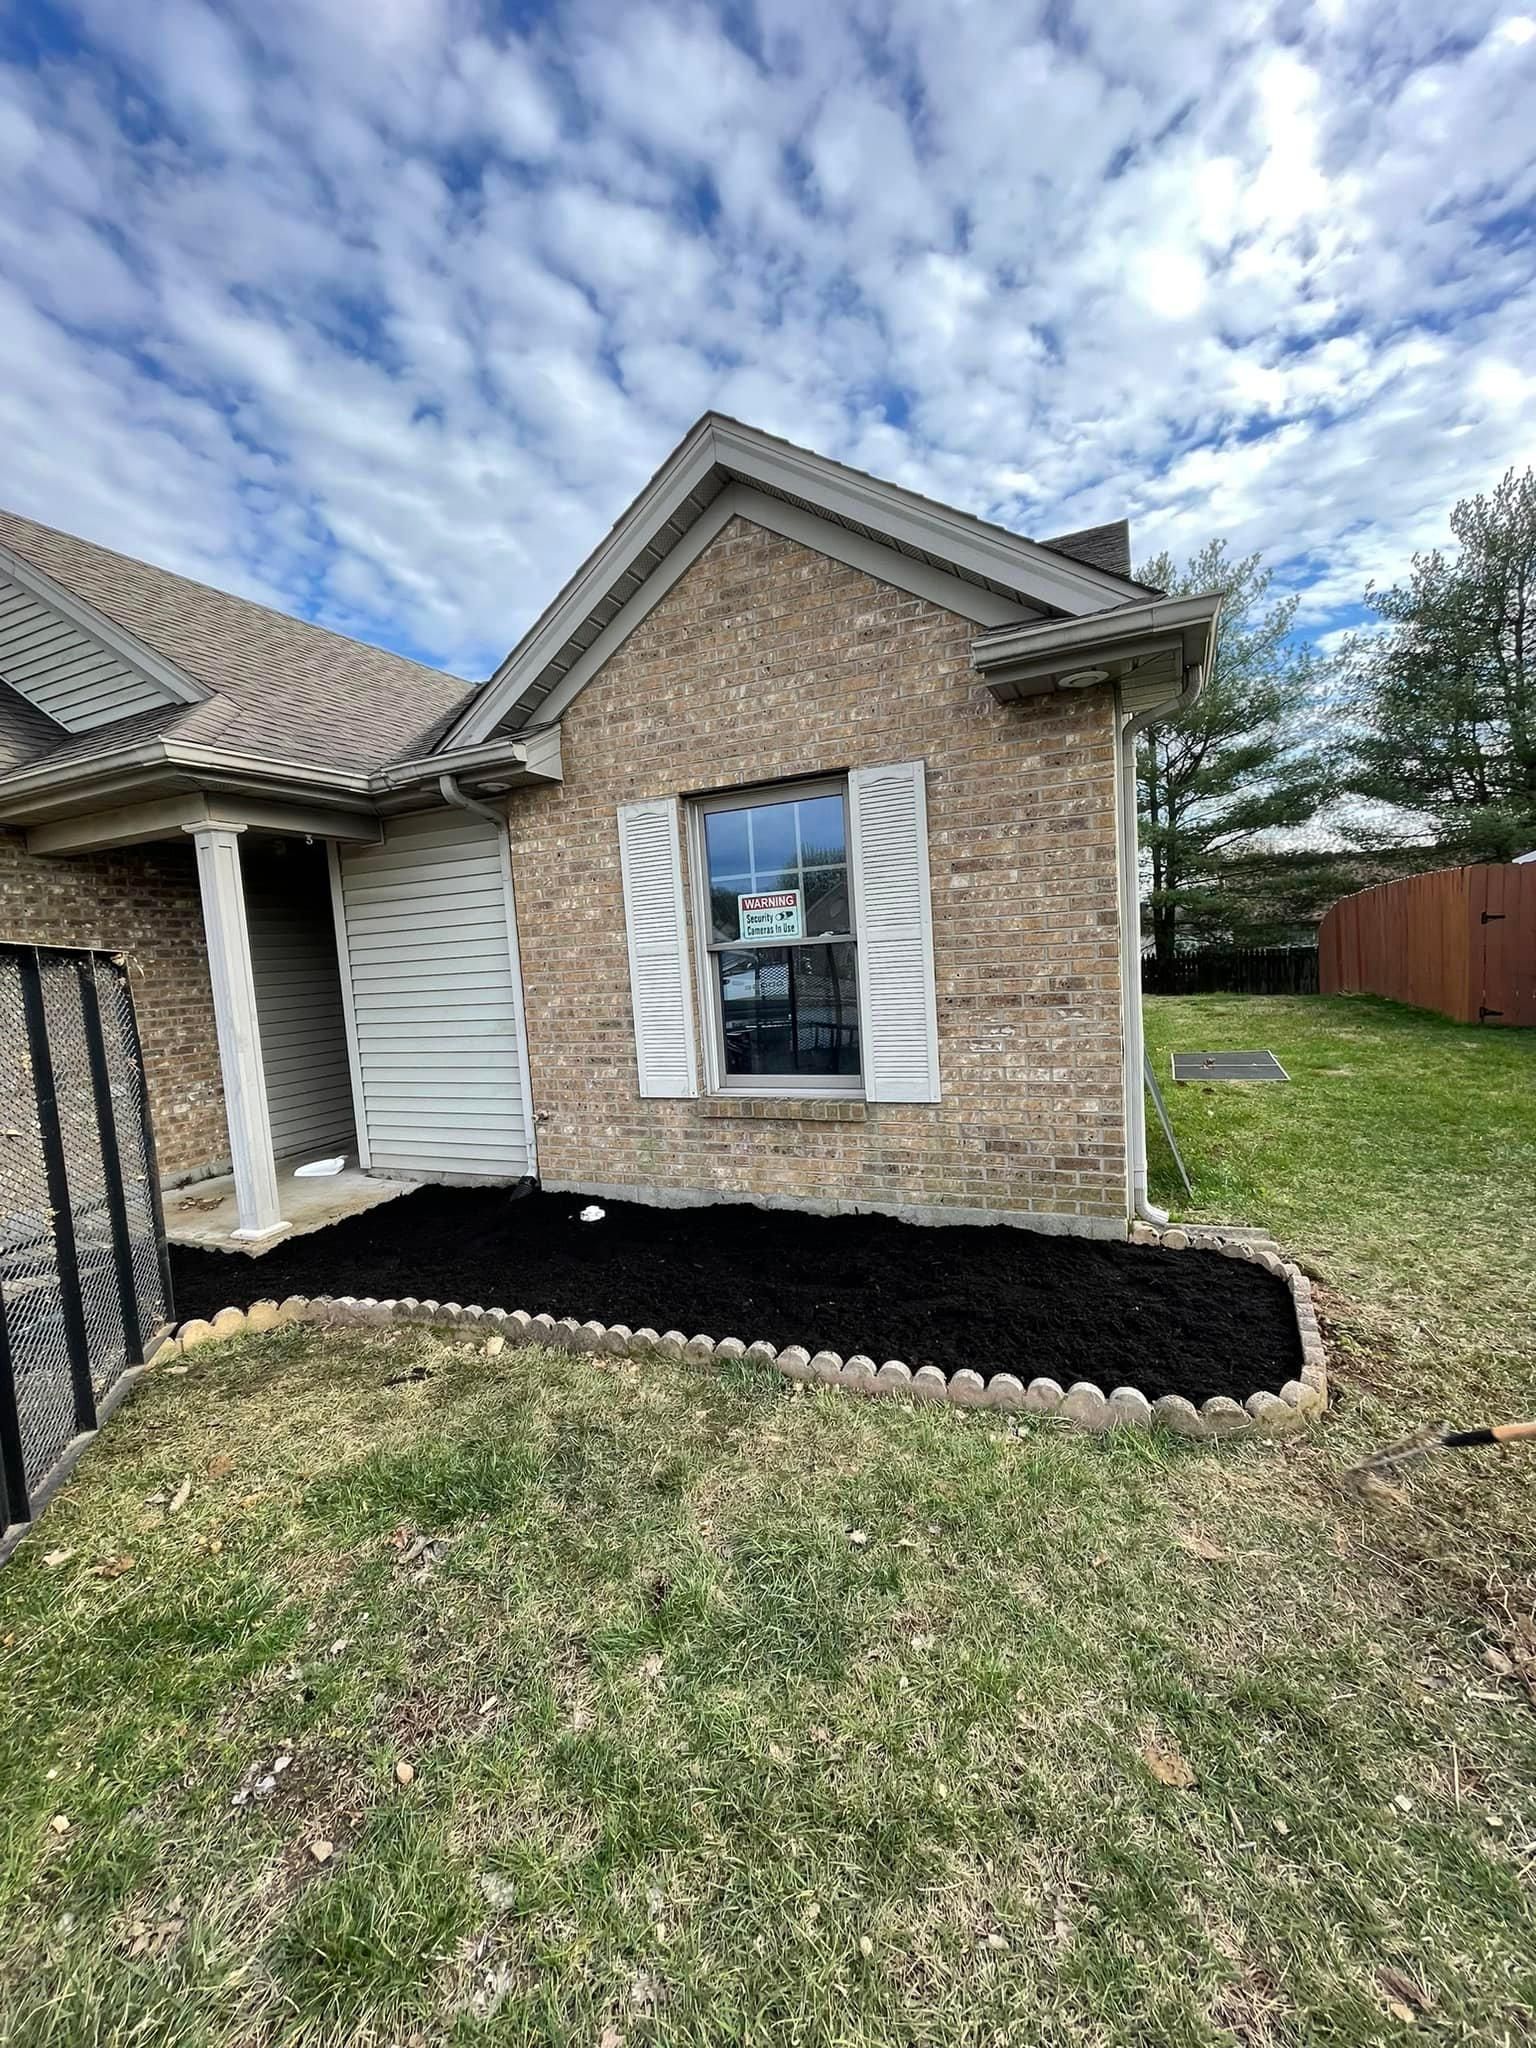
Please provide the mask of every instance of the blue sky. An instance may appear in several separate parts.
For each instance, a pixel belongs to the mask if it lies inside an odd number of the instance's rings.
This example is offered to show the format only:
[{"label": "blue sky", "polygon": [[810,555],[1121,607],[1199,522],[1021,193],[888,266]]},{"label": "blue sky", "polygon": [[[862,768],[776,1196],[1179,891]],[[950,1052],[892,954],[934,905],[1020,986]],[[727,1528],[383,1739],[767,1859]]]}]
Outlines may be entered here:
[{"label": "blue sky", "polygon": [[1536,456],[1536,26],[1517,4],[1232,0],[735,0],[715,7],[633,0],[492,10],[465,0],[33,1],[0,24],[0,497],[16,509],[459,670],[483,675],[588,551],[696,416],[710,406],[1037,535],[1129,514],[1139,558],[1222,535],[1271,559],[1321,637],[1356,617],[1360,592],[1442,537],[1448,504]]}]

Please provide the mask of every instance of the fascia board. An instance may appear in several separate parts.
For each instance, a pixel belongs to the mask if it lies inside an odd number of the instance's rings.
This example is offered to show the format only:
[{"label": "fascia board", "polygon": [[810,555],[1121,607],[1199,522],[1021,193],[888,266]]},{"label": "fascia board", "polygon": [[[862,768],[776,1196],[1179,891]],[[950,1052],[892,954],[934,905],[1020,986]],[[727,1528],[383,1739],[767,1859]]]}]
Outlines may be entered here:
[{"label": "fascia board", "polygon": [[440,775],[461,775],[474,779],[496,773],[512,776],[519,783],[558,782],[563,779],[559,725],[543,725],[512,740],[504,736],[482,745],[394,764],[374,773],[370,785],[377,797],[388,797],[429,783],[435,786]]},{"label": "fascia board", "polygon": [[973,666],[984,674],[1010,663],[1058,653],[1085,656],[1098,647],[1111,652],[1118,643],[1132,643],[1171,634],[1203,642],[1213,635],[1220,610],[1220,592],[1131,604],[1093,616],[1004,626],[976,638],[971,645]]},{"label": "fascia board", "polygon": [[88,761],[50,764],[47,760],[15,771],[0,779],[0,816],[4,815],[7,798],[27,798],[35,792],[62,791],[137,769],[163,767],[168,759],[164,741],[156,739],[93,754]]},{"label": "fascia board", "polygon": [[230,772],[252,777],[285,781],[295,785],[367,796],[372,778],[367,771],[342,769],[251,754],[237,750],[180,742],[173,739],[165,742],[167,758],[173,763],[212,773]]},{"label": "fascia board", "polygon": [[377,789],[395,789],[410,783],[444,774],[472,773],[477,769],[524,766],[529,735],[521,734],[514,739],[505,736],[477,745],[466,746],[388,764],[371,775],[371,785]]},{"label": "fascia board", "polygon": [[[565,645],[587,615],[642,556],[685,502],[717,468],[740,481],[791,494],[833,517],[864,525],[898,543],[1017,592],[1020,601],[1077,617],[1101,611],[1128,592],[1126,580],[1059,556],[1037,543],[1015,536],[819,457],[760,436],[741,424],[706,415],[663,466],[604,540],[506,658],[441,741],[441,752],[484,741],[517,702],[522,690]],[[551,697],[569,701],[564,678]]]},{"label": "fascia board", "polygon": [[809,512],[748,484],[728,485],[733,511],[769,530],[858,569],[877,580],[923,598],[959,616],[996,630],[1028,617],[1026,605],[881,542],[871,540],[818,513]]},{"label": "fascia board", "polygon": [[938,555],[944,561],[1017,590],[1023,601],[1038,603],[1077,616],[1105,609],[1106,599],[1125,598],[1126,580],[1056,555],[1037,542],[988,528],[983,522],[852,471],[812,453],[765,441],[738,424],[716,423],[717,460],[740,477],[801,496],[833,515],[853,519],[912,547]]},{"label": "fascia board", "polygon": [[371,780],[366,774],[269,759],[230,750],[156,739],[93,755],[86,761],[51,764],[45,760],[0,780],[0,820],[15,806],[51,799],[74,799],[99,787],[120,788],[134,780],[178,772],[190,778],[226,779],[302,792],[329,794],[367,799]]},{"label": "fascia board", "polygon": [[515,700],[524,682],[539,672],[565,644],[575,627],[650,546],[672,517],[715,467],[713,423],[706,419],[678,447],[612,530],[521,639],[439,744],[441,753],[484,741]]},{"label": "fascia board", "polygon": [[540,719],[558,719],[584,687],[692,565],[732,517],[738,516],[855,568],[894,587],[922,597],[982,626],[1013,622],[1021,606],[978,585],[854,533],[832,521],[743,483],[728,483],[539,706]]},{"label": "fascia board", "polygon": [[37,823],[44,817],[122,803],[131,796],[167,786],[220,789],[295,802],[321,800],[367,814],[375,796],[445,773],[507,768],[525,771],[537,780],[559,780],[559,732],[545,744],[532,746],[528,737],[421,759],[371,774],[274,760],[227,749],[154,739],[92,756],[87,762],[35,764],[0,781],[0,822]]},{"label": "fascia board", "polygon": [[592,643],[539,706],[539,718],[560,717],[583,687],[702,553],[727,522],[735,505],[736,486],[727,484]]}]

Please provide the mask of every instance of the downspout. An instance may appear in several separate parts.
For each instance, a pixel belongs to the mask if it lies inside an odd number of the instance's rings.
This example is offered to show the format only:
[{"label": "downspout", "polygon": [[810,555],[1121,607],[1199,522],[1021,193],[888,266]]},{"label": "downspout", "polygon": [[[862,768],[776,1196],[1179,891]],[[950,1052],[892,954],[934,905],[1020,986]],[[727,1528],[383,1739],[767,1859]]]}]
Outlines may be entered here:
[{"label": "downspout", "polygon": [[531,1070],[529,1065],[526,1014],[508,838],[508,817],[463,791],[454,775],[445,772],[437,777],[440,794],[447,804],[490,821],[499,836],[503,868],[510,946],[510,965],[514,983],[521,1078],[525,1108],[525,1123],[530,1171],[515,1187],[514,1194],[526,1193],[538,1183],[537,1116],[533,1104]]},{"label": "downspout", "polygon": [[488,805],[463,791],[454,775],[445,773],[438,776],[438,786],[444,801],[450,805],[479,816],[490,822],[500,833],[507,830],[507,819]]},{"label": "downspout", "polygon": [[1121,828],[1119,840],[1121,902],[1121,963],[1125,1080],[1126,1135],[1134,1216],[1161,1228],[1169,1216],[1149,1203],[1144,1072],[1145,1060],[1141,979],[1141,943],[1139,842],[1135,758],[1136,743],[1144,729],[1178,716],[1194,702],[1203,686],[1204,670],[1200,664],[1186,665],[1180,694],[1166,704],[1131,715],[1121,729],[1119,761]]}]

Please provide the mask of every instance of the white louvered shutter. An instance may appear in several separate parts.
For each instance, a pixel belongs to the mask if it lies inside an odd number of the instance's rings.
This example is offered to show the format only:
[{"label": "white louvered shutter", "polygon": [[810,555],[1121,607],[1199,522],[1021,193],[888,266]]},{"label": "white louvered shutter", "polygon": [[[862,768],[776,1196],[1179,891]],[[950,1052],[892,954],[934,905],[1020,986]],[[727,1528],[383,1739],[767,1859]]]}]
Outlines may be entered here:
[{"label": "white louvered shutter", "polygon": [[693,1097],[697,1092],[694,1030],[680,854],[678,805],[674,798],[621,806],[618,819],[640,1096],[645,1097]]},{"label": "white louvered shutter", "polygon": [[925,796],[924,764],[913,762],[850,771],[849,794],[865,1096],[871,1101],[926,1102],[940,1100],[940,1089]]}]

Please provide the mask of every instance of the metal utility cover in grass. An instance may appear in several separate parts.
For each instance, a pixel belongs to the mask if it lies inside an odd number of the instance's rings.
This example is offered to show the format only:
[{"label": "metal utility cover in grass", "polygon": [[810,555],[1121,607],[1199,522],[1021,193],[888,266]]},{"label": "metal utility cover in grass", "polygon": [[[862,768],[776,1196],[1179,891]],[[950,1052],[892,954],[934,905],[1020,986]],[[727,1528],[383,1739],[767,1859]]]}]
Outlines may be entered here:
[{"label": "metal utility cover in grass", "polygon": [[1270,1051],[1178,1052],[1171,1054],[1173,1078],[1176,1083],[1227,1081],[1287,1081],[1290,1077]]}]

